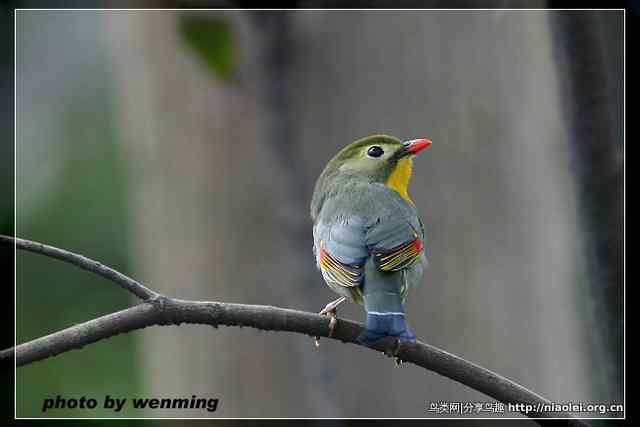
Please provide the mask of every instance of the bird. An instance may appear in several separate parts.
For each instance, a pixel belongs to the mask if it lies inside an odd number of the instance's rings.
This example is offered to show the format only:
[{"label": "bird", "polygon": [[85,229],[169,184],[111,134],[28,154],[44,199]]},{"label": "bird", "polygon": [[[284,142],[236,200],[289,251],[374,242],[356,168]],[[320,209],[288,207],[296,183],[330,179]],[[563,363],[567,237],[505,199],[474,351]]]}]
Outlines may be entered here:
[{"label": "bird", "polygon": [[[310,208],[313,225],[313,250],[317,265],[327,286],[341,297],[326,305],[319,313],[330,317],[329,336],[333,335],[337,322],[337,307],[347,299],[363,307],[366,314],[364,331],[357,337],[357,342],[369,347],[382,338],[389,336],[396,338],[399,346],[401,342],[416,342],[416,336],[408,326],[405,316],[405,303],[409,289],[418,287],[422,282],[423,272],[427,265],[424,225],[408,192],[414,156],[432,144],[431,140],[422,138],[403,141],[393,136],[380,134],[359,139],[340,150],[327,164],[315,183]],[[319,336],[314,343],[319,347]]]}]

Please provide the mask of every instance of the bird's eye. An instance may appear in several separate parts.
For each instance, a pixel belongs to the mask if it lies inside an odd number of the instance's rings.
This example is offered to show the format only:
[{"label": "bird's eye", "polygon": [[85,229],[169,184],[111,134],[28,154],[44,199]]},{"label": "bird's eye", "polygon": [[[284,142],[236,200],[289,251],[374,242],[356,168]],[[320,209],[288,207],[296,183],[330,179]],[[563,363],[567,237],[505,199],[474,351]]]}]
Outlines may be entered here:
[{"label": "bird's eye", "polygon": [[383,155],[384,154],[384,150],[381,147],[377,146],[372,146],[368,149],[367,154],[368,156],[372,158],[377,158]]}]

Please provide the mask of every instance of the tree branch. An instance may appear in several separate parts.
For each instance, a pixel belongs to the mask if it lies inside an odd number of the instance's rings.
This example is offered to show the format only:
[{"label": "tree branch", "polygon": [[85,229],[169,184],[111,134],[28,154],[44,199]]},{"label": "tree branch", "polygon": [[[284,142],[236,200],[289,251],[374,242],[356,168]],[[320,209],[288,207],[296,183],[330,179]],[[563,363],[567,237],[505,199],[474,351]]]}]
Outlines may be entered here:
[{"label": "tree branch", "polygon": [[[182,300],[160,295],[144,287],[137,282],[101,264],[79,255],[38,243],[15,238],[16,247],[56,258],[68,262],[112,280],[146,301],[138,305],[85,322],[0,352],[0,361],[10,360],[15,356],[16,365],[21,366],[79,348],[106,338],[155,325],[205,324],[213,326],[246,326],[262,330],[295,332],[311,336],[326,337],[357,345],[356,339],[364,329],[361,324],[345,319],[339,319],[333,334],[329,337],[329,321],[326,316],[307,312],[270,306]],[[421,342],[398,344],[398,340],[388,337],[377,342],[372,348],[452,379],[506,404],[513,403],[528,404],[534,407],[550,403],[547,399],[500,375],[445,351]],[[548,412],[522,412],[528,417],[553,418],[568,418],[567,425],[586,426],[587,424],[575,418],[570,413]],[[0,235],[0,242],[13,243],[13,238]]]},{"label": "tree branch", "polygon": [[16,248],[44,255],[71,264],[88,271],[92,272],[117,284],[124,289],[132,293],[144,301],[158,296],[159,294],[147,288],[133,279],[113,269],[87,257],[65,250],[37,242],[0,235],[0,243],[15,244]]}]

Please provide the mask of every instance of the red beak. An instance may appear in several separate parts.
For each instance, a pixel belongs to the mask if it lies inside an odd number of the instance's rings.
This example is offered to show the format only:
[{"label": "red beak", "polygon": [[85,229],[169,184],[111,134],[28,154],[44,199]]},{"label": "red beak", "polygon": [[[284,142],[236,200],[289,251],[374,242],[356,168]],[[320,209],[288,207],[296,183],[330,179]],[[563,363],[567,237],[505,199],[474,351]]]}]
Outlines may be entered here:
[{"label": "red beak", "polygon": [[410,153],[415,154],[430,146],[432,143],[432,141],[425,139],[416,139],[410,140],[405,142],[406,151]]}]

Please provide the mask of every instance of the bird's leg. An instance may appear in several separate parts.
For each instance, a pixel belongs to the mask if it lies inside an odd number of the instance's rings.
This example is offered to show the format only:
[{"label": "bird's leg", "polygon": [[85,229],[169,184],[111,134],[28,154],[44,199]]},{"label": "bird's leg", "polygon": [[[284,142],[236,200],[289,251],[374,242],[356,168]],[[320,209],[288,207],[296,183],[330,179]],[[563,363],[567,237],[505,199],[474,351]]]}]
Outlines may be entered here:
[{"label": "bird's leg", "polygon": [[337,307],[346,300],[346,297],[341,297],[327,304],[324,309],[323,309],[318,313],[321,314],[327,314],[332,311],[334,315],[337,314]]},{"label": "bird's leg", "polygon": [[[341,297],[327,304],[318,314],[329,316],[330,319],[329,324],[329,336],[330,338],[333,334],[337,322],[336,318],[337,314],[337,307],[346,300],[346,297]],[[319,347],[319,343],[320,337],[316,336],[314,340],[316,348]]]}]

